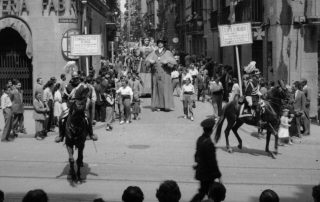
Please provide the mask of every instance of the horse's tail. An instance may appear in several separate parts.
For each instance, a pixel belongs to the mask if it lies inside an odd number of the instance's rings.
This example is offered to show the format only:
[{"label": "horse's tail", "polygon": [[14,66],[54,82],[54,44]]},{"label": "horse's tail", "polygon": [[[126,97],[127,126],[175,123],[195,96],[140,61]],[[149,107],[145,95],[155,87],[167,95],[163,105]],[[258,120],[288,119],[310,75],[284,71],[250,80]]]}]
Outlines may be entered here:
[{"label": "horse's tail", "polygon": [[217,124],[217,127],[214,139],[215,143],[219,143],[218,142],[221,136],[221,132],[223,123],[225,119],[225,114],[227,107],[230,104],[228,103],[223,107],[222,112],[222,113],[219,120],[216,124]]}]

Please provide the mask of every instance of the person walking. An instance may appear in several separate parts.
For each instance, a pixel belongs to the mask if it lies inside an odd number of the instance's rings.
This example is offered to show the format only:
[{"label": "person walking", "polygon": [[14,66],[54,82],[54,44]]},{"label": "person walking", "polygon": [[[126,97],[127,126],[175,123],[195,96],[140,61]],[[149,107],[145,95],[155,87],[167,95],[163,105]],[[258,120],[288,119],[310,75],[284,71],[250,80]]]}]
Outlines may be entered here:
[{"label": "person walking", "polygon": [[190,118],[191,122],[192,121],[194,120],[193,111],[193,105],[195,93],[194,87],[191,83],[191,79],[189,77],[186,81],[186,82],[182,87],[182,99],[183,105],[184,117],[185,119]]},{"label": "person walking", "polygon": [[212,101],[212,105],[214,110],[214,114],[212,115],[217,118],[221,116],[222,110],[222,106],[223,92],[223,88],[222,84],[217,77],[213,77],[211,81],[209,83],[209,87]]},{"label": "person walking", "polygon": [[7,85],[3,90],[3,93],[1,97],[1,107],[2,107],[5,124],[2,135],[1,141],[4,142],[11,141],[10,136],[9,138],[12,128],[12,107],[12,103],[10,98],[9,95],[11,87]]},{"label": "person walking", "polygon": [[213,128],[215,124],[215,120],[211,118],[201,121],[201,125],[203,129],[203,134],[197,139],[196,148],[195,159],[196,165],[194,166],[195,172],[195,177],[200,183],[200,187],[197,194],[192,198],[191,202],[200,202],[207,194],[208,196],[209,189],[216,179],[221,183],[221,179],[222,175],[219,169],[218,164],[216,157],[216,148],[210,137],[213,132]]},{"label": "person walking", "polygon": [[124,111],[123,115],[121,118],[120,124],[127,123],[131,123],[131,103],[133,98],[133,94],[132,90],[130,86],[128,86],[128,80],[122,80],[122,86],[116,91],[121,97],[122,102]]},{"label": "person walking", "polygon": [[14,84],[10,93],[10,97],[12,102],[13,124],[13,132],[16,137],[19,132],[24,133],[22,134],[27,134],[27,133],[24,127],[24,118],[23,114],[24,112],[23,97],[21,89],[21,82],[17,80],[15,80],[13,84]]}]

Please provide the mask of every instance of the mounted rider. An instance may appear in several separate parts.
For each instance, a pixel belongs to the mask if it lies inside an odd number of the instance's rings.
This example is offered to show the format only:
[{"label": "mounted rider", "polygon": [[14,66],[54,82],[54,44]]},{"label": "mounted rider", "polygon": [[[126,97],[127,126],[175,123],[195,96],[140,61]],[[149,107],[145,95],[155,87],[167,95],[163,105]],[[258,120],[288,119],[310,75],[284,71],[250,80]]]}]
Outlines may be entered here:
[{"label": "mounted rider", "polygon": [[[86,107],[89,100],[89,95],[88,93],[84,94],[84,92],[89,92],[88,87],[84,82],[85,81],[84,76],[80,77],[76,71],[72,75],[72,79],[70,80],[69,91],[70,93],[66,103],[61,105],[63,106],[61,117],[61,120],[59,124],[59,136],[56,137],[55,142],[60,143],[58,142],[62,142],[65,135],[65,127],[68,116],[71,114],[76,106],[76,100],[83,100],[84,103],[85,101],[84,107]],[[83,114],[87,124],[88,136],[88,138],[93,140],[95,141],[99,138],[94,134],[93,133],[92,123],[91,122],[85,113]]]},{"label": "mounted rider", "polygon": [[245,68],[244,66],[244,70],[246,73],[244,76],[244,96],[247,103],[247,110],[244,103],[241,107],[239,118],[250,116],[251,116],[255,117],[261,94],[259,90],[260,89],[259,80],[260,71],[256,67],[256,62],[252,60]]}]

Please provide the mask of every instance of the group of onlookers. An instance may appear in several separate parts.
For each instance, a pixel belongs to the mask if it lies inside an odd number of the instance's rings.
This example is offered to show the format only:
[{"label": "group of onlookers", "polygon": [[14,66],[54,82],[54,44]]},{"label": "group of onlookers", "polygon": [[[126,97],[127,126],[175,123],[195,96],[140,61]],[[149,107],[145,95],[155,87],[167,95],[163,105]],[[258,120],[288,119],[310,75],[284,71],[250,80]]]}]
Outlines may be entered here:
[{"label": "group of onlookers", "polygon": [[[21,88],[21,82],[17,80],[13,80],[12,82],[11,80],[7,82],[7,84],[3,89],[3,90],[1,98],[1,109],[2,107],[5,123],[3,130],[1,141],[4,142],[13,141],[12,137],[17,137],[19,132],[20,133],[27,134],[26,130],[24,126],[24,119],[23,112],[24,114],[23,94]],[[12,132],[13,136],[10,136]]]},{"label": "group of onlookers", "polygon": [[[159,202],[179,202],[181,198],[181,194],[180,189],[178,185],[175,181],[171,180],[166,181],[162,182],[156,192],[156,197]],[[202,201],[209,202],[220,202],[225,201],[226,195],[226,189],[224,185],[220,183],[216,182],[210,187],[208,194],[208,199]],[[121,198],[123,202],[144,202],[144,194],[140,187],[136,186],[129,186],[124,190]],[[23,197],[22,202],[48,202],[49,198],[47,194],[44,190],[40,189],[35,189],[27,192],[25,196]],[[281,202],[280,198],[276,192],[270,189],[266,189],[260,194],[259,198],[259,202]],[[320,185],[318,185],[313,187],[312,192],[312,197],[314,202],[320,202]],[[6,202],[4,192],[0,190],[0,202]],[[105,200],[101,198],[93,199],[93,202],[105,202]]]}]

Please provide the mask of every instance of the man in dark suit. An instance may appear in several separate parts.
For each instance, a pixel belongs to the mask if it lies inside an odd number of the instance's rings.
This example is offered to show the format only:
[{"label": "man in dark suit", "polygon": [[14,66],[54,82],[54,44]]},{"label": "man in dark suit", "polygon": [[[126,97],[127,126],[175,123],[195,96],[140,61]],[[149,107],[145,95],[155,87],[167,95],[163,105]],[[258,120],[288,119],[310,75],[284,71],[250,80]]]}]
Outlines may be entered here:
[{"label": "man in dark suit", "polygon": [[209,189],[216,179],[220,179],[218,180],[221,181],[221,173],[218,167],[218,164],[216,158],[216,150],[215,146],[210,137],[213,132],[213,128],[215,124],[215,120],[211,118],[201,121],[201,125],[203,128],[203,135],[198,138],[196,146],[195,161],[198,165],[194,166],[196,173],[195,178],[200,181],[200,187],[198,193],[192,198],[191,202],[201,202],[205,195],[209,195],[208,194]]},{"label": "man in dark suit", "polygon": [[305,95],[306,99],[305,112],[306,118],[304,119],[304,123],[303,125],[304,131],[303,135],[310,135],[310,118],[309,114],[310,112],[310,108],[311,94],[310,89],[307,84],[307,80],[306,79],[302,79],[301,84],[302,86],[302,90]]},{"label": "man in dark suit", "polygon": [[23,116],[24,110],[23,99],[21,89],[21,82],[16,80],[15,82],[14,80],[14,85],[13,89],[10,93],[10,98],[12,102],[13,123],[13,132],[16,137],[19,131],[20,132],[26,134],[26,131],[24,127],[24,114]]},{"label": "man in dark suit", "polygon": [[301,83],[299,81],[295,81],[293,85],[294,95],[294,105],[293,103],[295,113],[296,125],[297,129],[297,133],[298,137],[302,138],[301,131],[301,125],[303,125],[304,121],[306,118],[305,113],[306,99],[305,95],[302,91]]}]

